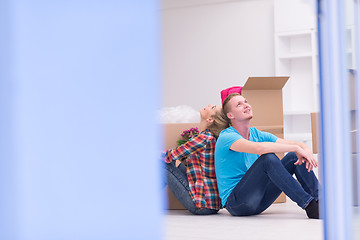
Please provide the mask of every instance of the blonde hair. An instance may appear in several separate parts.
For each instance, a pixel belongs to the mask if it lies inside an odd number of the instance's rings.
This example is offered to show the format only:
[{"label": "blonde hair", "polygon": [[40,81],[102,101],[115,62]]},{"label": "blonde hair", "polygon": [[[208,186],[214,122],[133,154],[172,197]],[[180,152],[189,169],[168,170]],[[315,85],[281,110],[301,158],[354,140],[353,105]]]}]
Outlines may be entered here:
[{"label": "blonde hair", "polygon": [[229,127],[230,126],[230,122],[228,121],[226,116],[224,115],[223,111],[218,111],[213,115],[211,116],[213,120],[213,121],[208,127],[208,128],[217,139],[221,131]]},{"label": "blonde hair", "polygon": [[228,103],[233,97],[237,96],[241,96],[240,95],[239,93],[233,93],[229,95],[228,95],[224,101],[223,102],[222,107],[224,115],[225,118],[227,122],[231,123],[230,119],[227,116],[227,115],[230,111],[230,106],[229,108]]}]

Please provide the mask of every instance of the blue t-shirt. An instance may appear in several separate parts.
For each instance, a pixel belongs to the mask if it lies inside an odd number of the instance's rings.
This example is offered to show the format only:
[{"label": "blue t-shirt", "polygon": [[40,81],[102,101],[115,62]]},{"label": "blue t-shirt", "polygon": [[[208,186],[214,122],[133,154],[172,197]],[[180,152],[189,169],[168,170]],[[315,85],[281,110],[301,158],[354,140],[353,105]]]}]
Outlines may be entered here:
[{"label": "blue t-shirt", "polygon": [[[237,131],[234,127],[229,127],[221,132],[216,143],[215,150],[215,169],[220,197],[222,201],[222,205],[225,206],[228,197],[234,188],[239,182],[247,171],[252,165],[259,157],[261,155],[242,152],[237,152],[230,149],[231,145],[236,141],[243,138]],[[277,137],[270,133],[260,131],[255,128],[249,128],[250,132],[249,141],[258,142],[277,142]]]}]

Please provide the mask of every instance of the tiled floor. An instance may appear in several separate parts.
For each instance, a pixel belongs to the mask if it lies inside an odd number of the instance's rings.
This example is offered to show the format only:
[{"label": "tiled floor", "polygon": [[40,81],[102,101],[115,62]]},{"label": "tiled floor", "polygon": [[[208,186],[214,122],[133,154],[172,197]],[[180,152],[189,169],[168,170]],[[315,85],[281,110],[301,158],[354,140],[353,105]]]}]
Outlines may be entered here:
[{"label": "tiled floor", "polygon": [[165,240],[187,240],[194,239],[198,240],[202,239],[207,240],[230,240],[235,239],[250,240],[254,239],[263,240],[305,240],[319,240],[323,239],[323,221],[308,219],[304,211],[291,201],[288,198],[286,203],[274,204],[268,209],[260,215],[248,217],[233,217],[223,208],[218,214],[209,216],[195,216],[184,210],[171,210],[165,217]]}]

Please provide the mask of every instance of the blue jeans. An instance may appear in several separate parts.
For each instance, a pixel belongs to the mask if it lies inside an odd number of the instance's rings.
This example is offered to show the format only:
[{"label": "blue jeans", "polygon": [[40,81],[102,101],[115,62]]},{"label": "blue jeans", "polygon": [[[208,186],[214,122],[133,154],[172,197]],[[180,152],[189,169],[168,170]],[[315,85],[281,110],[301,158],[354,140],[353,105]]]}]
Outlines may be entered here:
[{"label": "blue jeans", "polygon": [[[296,153],[290,152],[280,161],[278,157],[273,153],[261,155],[249,169],[240,181],[232,191],[227,200],[226,207],[230,214],[237,216],[245,216],[259,214],[269,207],[276,199],[282,191],[292,200],[298,204],[303,209],[308,205],[311,200],[318,199],[318,190],[319,184],[318,180],[312,171],[308,172],[305,164],[300,165],[293,165],[297,160]],[[291,176],[295,174],[298,181]]]},{"label": "blue jeans", "polygon": [[205,215],[214,214],[218,212],[218,210],[203,208],[196,208],[196,206],[190,195],[189,190],[189,183],[187,177],[186,170],[186,166],[181,163],[177,168],[174,161],[170,163],[166,164],[166,171],[167,183],[174,195],[182,204],[182,205],[192,213],[196,215]]}]

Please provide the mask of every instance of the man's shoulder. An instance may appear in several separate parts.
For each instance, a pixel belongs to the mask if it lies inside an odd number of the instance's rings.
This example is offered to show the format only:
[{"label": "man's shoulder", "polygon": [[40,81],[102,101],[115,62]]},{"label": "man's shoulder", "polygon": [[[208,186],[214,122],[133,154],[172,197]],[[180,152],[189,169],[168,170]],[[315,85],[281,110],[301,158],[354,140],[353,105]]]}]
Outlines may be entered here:
[{"label": "man's shoulder", "polygon": [[256,133],[260,133],[261,131],[254,127],[250,127],[249,130],[251,132]]},{"label": "man's shoulder", "polygon": [[231,126],[222,131],[222,133],[226,134],[233,133],[237,133],[237,132],[234,127]]},{"label": "man's shoulder", "polygon": [[235,138],[237,138],[241,136],[236,130],[235,128],[231,127],[230,127],[226,129],[221,132],[217,141],[220,142],[226,141],[226,142]]}]

